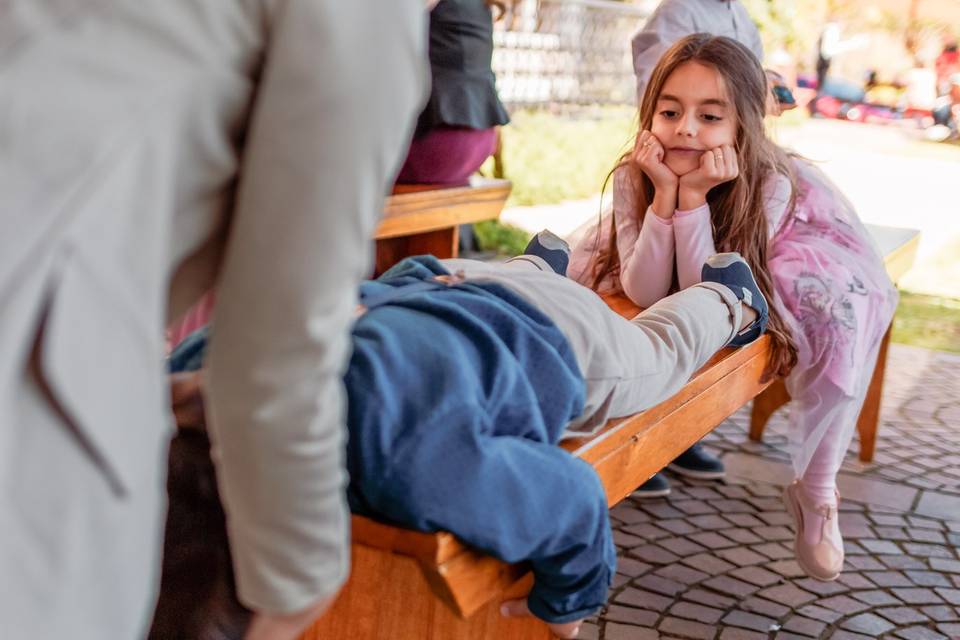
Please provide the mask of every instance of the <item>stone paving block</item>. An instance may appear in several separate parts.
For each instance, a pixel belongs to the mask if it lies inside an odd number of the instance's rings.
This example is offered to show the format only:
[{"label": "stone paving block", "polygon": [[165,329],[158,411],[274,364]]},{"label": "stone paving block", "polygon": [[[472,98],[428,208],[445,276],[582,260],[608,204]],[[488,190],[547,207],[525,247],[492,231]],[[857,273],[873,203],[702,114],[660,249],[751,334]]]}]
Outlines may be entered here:
[{"label": "stone paving block", "polygon": [[769,600],[786,605],[795,609],[803,605],[811,602],[817,599],[816,595],[802,589],[791,583],[788,583],[764,589],[757,594]]},{"label": "stone paving block", "polygon": [[626,524],[636,524],[650,521],[650,516],[626,501],[617,505],[610,510],[610,515],[617,520]]},{"label": "stone paving block", "polygon": [[767,513],[774,512],[784,509],[783,499],[779,495],[776,497],[760,497],[749,499],[749,503],[756,508],[758,512],[763,512]]},{"label": "stone paving block", "polygon": [[810,604],[804,606],[797,610],[800,615],[818,620],[824,621],[825,623],[830,624],[843,617],[843,613],[838,612],[815,605]]},{"label": "stone paving block", "polygon": [[786,548],[782,543],[771,542],[752,546],[751,550],[762,554],[774,560],[780,560],[794,557],[794,552],[790,549]]},{"label": "stone paving block", "polygon": [[613,604],[609,606],[607,610],[603,613],[603,618],[609,621],[618,622],[645,627],[653,627],[660,616],[659,612],[651,611]]},{"label": "stone paving block", "polygon": [[951,559],[955,558],[954,552],[950,549],[942,545],[922,543],[903,543],[904,549],[911,555],[922,557],[935,557]]},{"label": "stone paving block", "polygon": [[642,561],[653,564],[668,564],[677,562],[680,558],[664,548],[654,544],[648,544],[630,549],[630,555]]},{"label": "stone paving block", "polygon": [[848,525],[844,525],[841,517],[840,529],[841,533],[845,538],[868,539],[875,538],[879,534],[875,534],[874,529],[867,525],[860,525],[856,524]]},{"label": "stone paving block", "polygon": [[638,524],[618,527],[622,530],[629,534],[651,541],[666,537],[671,536],[671,533],[651,523],[650,522]]},{"label": "stone paving block", "polygon": [[754,529],[754,532],[764,540],[769,541],[790,541],[794,540],[795,536],[792,530],[783,526],[766,526],[764,527],[758,527]]},{"label": "stone paving block", "polygon": [[891,569],[905,570],[906,569],[926,569],[927,565],[922,560],[904,555],[882,555],[877,557],[878,560]]},{"label": "stone paving block", "polygon": [[839,595],[816,601],[817,606],[823,607],[844,615],[852,615],[860,613],[870,608],[868,605],[853,599],[845,595]]},{"label": "stone paving block", "polygon": [[684,564],[705,572],[710,575],[714,576],[721,575],[735,568],[735,565],[709,554],[697,554],[699,555],[684,558],[681,560]]},{"label": "stone paving block", "polygon": [[735,498],[737,499],[750,497],[750,494],[741,486],[719,485],[716,490],[728,498]]},{"label": "stone paving block", "polygon": [[899,527],[883,527],[879,526],[874,528],[876,536],[881,539],[891,541],[909,541],[912,539],[905,528]]},{"label": "stone paving block", "polygon": [[751,597],[744,600],[740,603],[740,607],[746,611],[766,616],[771,618],[778,619],[790,613],[790,608],[763,598],[757,597]]},{"label": "stone paving block", "polygon": [[716,552],[720,557],[738,566],[746,566],[758,564],[765,562],[768,559],[762,555],[743,547],[735,547],[728,549],[724,549]]},{"label": "stone paving block", "polygon": [[854,632],[843,630],[837,630],[829,636],[831,640],[873,640],[874,637]]},{"label": "stone paving block", "polygon": [[929,617],[914,607],[909,607],[900,606],[896,607],[882,607],[876,610],[876,613],[898,625],[907,625],[917,623],[924,623],[929,621]]},{"label": "stone paving block", "polygon": [[920,500],[915,510],[919,514],[945,520],[955,518],[957,513],[960,513],[960,496],[945,494],[947,493],[932,491],[923,491],[920,496]]},{"label": "stone paving block", "polygon": [[762,632],[768,632],[774,629],[770,628],[776,626],[776,620],[771,618],[739,610],[735,610],[728,613],[723,618],[722,623],[729,625],[749,629]]},{"label": "stone paving block", "polygon": [[625,585],[632,579],[624,574],[616,573],[611,582],[611,588],[617,589]]},{"label": "stone paving block", "polygon": [[620,530],[613,530],[613,542],[619,547],[628,549],[645,543],[646,541],[642,538],[628,534]]},{"label": "stone paving block", "polygon": [[782,625],[782,628],[805,636],[815,637],[819,637],[826,627],[826,623],[818,620],[814,620],[803,616],[793,616]]},{"label": "stone paving block", "polygon": [[787,560],[782,560],[766,564],[766,568],[779,574],[787,578],[796,578],[805,575],[805,573],[795,560],[791,559]]},{"label": "stone paving block", "polygon": [[845,558],[847,563],[856,569],[863,570],[883,570],[887,567],[876,559],[871,556],[858,556]]},{"label": "stone paving block", "polygon": [[842,628],[852,631],[862,633],[875,637],[877,637],[895,628],[895,625],[883,618],[872,613],[864,613],[853,617],[841,623]]},{"label": "stone paving block", "polygon": [[869,571],[864,573],[865,576],[877,585],[883,587],[909,587],[914,584],[902,573],[898,571]]},{"label": "stone paving block", "polygon": [[829,596],[844,592],[849,590],[847,586],[838,582],[826,582],[815,580],[811,578],[805,578],[794,583],[802,589],[823,596]]},{"label": "stone paving block", "polygon": [[707,531],[727,528],[729,525],[723,518],[718,515],[711,514],[709,515],[700,515],[689,518],[689,523],[694,527]]},{"label": "stone paving block", "polygon": [[688,515],[696,515],[713,514],[717,512],[717,509],[710,505],[708,502],[699,500],[673,500],[671,505]]},{"label": "stone paving block", "polygon": [[765,541],[750,531],[752,530],[745,528],[731,528],[723,531],[723,535],[740,544],[745,545],[760,543]]},{"label": "stone paving block", "polygon": [[931,606],[926,606],[919,608],[922,612],[933,620],[939,622],[943,622],[960,621],[960,611],[946,605],[935,605]]},{"label": "stone paving block", "polygon": [[895,631],[895,635],[906,640],[947,640],[947,636],[941,634],[926,627],[916,626]]},{"label": "stone paving block", "polygon": [[764,521],[749,513],[724,513],[723,517],[735,526],[742,527],[749,527],[764,526]]},{"label": "stone paving block", "polygon": [[755,510],[753,506],[747,502],[742,500],[727,498],[710,502],[719,512],[725,515],[730,514],[752,514]]},{"label": "stone paving block", "polygon": [[777,574],[757,566],[751,566],[747,567],[740,567],[729,574],[736,578],[761,587],[766,587],[781,582],[781,577]]},{"label": "stone paving block", "polygon": [[943,602],[942,598],[928,588],[894,588],[892,591],[894,595],[909,605],[938,604]]},{"label": "stone paving block", "polygon": [[652,574],[648,574],[640,578],[634,580],[633,584],[638,587],[667,596],[673,596],[685,590],[685,585],[673,580],[668,579]]},{"label": "stone paving block", "polygon": [[698,529],[683,519],[676,518],[656,522],[657,526],[675,535],[675,536],[684,535],[697,532]]},{"label": "stone paving block", "polygon": [[710,577],[710,575],[701,571],[677,563],[663,567],[655,572],[657,576],[678,582],[685,585],[690,585],[701,581]]},{"label": "stone paving block", "polygon": [[682,490],[687,495],[693,498],[714,501],[721,500],[726,496],[711,487],[688,487]]},{"label": "stone paving block", "polygon": [[694,555],[706,551],[706,548],[685,538],[679,537],[674,537],[658,540],[658,544],[678,556],[681,557]]},{"label": "stone paving block", "polygon": [[719,640],[765,640],[768,636],[767,634],[738,628],[728,627],[721,632]]},{"label": "stone paving block", "polygon": [[660,640],[660,635],[655,629],[644,629],[639,627],[610,622],[605,625],[604,630],[604,636],[605,640]]},{"label": "stone paving block", "polygon": [[617,572],[633,578],[643,574],[651,569],[652,565],[626,556],[622,556],[617,558]]},{"label": "stone paving block", "polygon": [[947,602],[956,606],[960,606],[960,589],[937,587],[934,591]]},{"label": "stone paving block", "polygon": [[690,539],[710,549],[720,549],[735,546],[736,543],[721,535],[711,531],[694,534],[689,536]]},{"label": "stone paving block", "polygon": [[661,520],[684,517],[684,513],[674,508],[662,500],[651,500],[641,502],[641,508],[656,519]]},{"label": "stone paving block", "polygon": [[872,606],[899,605],[901,601],[887,592],[879,590],[869,590],[867,591],[857,591],[850,594],[850,596]]},{"label": "stone paving block", "polygon": [[950,587],[951,583],[947,576],[941,573],[929,571],[908,570],[903,573],[916,585],[928,587]]},{"label": "stone paving block", "polygon": [[688,600],[711,607],[725,610],[733,606],[737,602],[734,599],[701,589],[692,589],[681,595],[684,599]]},{"label": "stone paving block", "polygon": [[918,542],[932,543],[937,544],[942,544],[946,543],[946,539],[943,533],[936,530],[920,528],[912,528],[908,530],[910,538]]},{"label": "stone paving block", "polygon": [[838,579],[839,582],[852,589],[872,589],[875,585],[861,574],[854,572],[842,572]]},{"label": "stone paving block", "polygon": [[901,551],[895,543],[888,540],[878,540],[864,539],[859,541],[861,545],[873,554],[888,554],[893,555],[900,554]]},{"label": "stone paving block", "polygon": [[960,638],[960,624],[950,623],[945,623],[937,625],[937,630],[944,634],[948,637],[953,639],[956,638]]},{"label": "stone paving block", "polygon": [[714,629],[712,626],[692,621],[671,617],[666,617],[660,624],[658,628],[661,633],[674,633],[683,637],[704,640],[711,640],[714,636]]},{"label": "stone paving block", "polygon": [[673,598],[669,598],[636,588],[628,587],[613,597],[614,602],[635,607],[657,611],[664,611],[673,602]]},{"label": "stone paving block", "polygon": [[726,576],[718,576],[702,583],[702,584],[721,593],[733,596],[737,598],[743,598],[754,593],[757,589],[757,587],[748,583]]},{"label": "stone paving block", "polygon": [[780,631],[774,636],[775,640],[807,640],[808,636],[798,634],[786,631]]},{"label": "stone paving block", "polygon": [[960,561],[944,559],[944,558],[933,557],[929,559],[930,566],[933,570],[950,573],[960,574]]},{"label": "stone paving block", "polygon": [[674,616],[682,618],[710,624],[716,624],[724,614],[723,610],[702,605],[686,602],[678,602],[670,609],[669,613]]}]

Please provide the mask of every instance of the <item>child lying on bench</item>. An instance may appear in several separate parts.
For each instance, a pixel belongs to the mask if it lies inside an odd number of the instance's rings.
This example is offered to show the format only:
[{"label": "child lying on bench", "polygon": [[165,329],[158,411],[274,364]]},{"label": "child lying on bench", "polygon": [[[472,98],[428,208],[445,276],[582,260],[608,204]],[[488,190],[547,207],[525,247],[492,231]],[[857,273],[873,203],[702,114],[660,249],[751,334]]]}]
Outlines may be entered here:
[{"label": "child lying on bench", "polygon": [[[352,511],[421,531],[449,530],[466,543],[509,563],[528,561],[536,579],[527,600],[504,603],[505,615],[536,615],[562,637],[574,637],[581,621],[604,605],[616,562],[603,487],[591,466],[556,446],[560,439],[591,434],[612,418],[632,415],[673,395],[720,347],[750,343],[764,331],[768,308],[747,264],[735,253],[713,256],[703,268],[703,282],[663,300],[630,321],[612,312],[594,292],[552,271],[544,259],[526,254],[503,264],[421,257],[405,260],[379,278],[361,285],[361,308],[352,332],[353,354],[344,378],[348,397],[348,498]],[[174,565],[183,532],[172,522],[185,497],[172,494],[163,590],[154,629],[174,634],[170,624],[199,620],[168,604],[177,571]],[[203,424],[198,373],[193,379],[180,377],[173,392],[180,427]],[[172,371],[198,370],[207,341],[202,331],[188,338],[171,356]],[[175,448],[170,481],[172,488],[179,480]],[[200,637],[196,629],[184,630],[185,636]],[[206,606],[201,598],[191,598],[196,607]]]}]

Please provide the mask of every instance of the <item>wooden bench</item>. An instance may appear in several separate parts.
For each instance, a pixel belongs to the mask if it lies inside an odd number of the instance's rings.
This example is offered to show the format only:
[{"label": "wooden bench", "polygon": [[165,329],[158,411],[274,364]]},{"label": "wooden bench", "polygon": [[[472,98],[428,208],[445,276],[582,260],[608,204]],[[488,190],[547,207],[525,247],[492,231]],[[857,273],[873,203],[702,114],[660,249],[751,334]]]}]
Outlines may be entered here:
[{"label": "wooden bench", "polygon": [[[881,342],[876,364],[857,423],[860,440],[859,459],[864,462],[872,462],[879,422],[879,415],[888,346],[893,325],[892,320]],[[920,237],[919,231],[913,229],[867,225],[869,231],[884,258],[886,269],[893,282],[897,283],[912,265],[915,259]],[[790,397],[783,382],[778,380],[756,398],[752,407],[749,435],[752,440],[761,441],[765,426],[774,412],[789,401]]]},{"label": "wooden bench", "polygon": [[511,190],[511,183],[507,180],[480,178],[472,178],[467,186],[439,188],[434,185],[396,185],[393,192],[387,199],[383,218],[375,236],[377,241],[376,274],[381,273],[401,259],[412,255],[431,254],[439,258],[451,258],[457,255],[459,225],[497,219]]},{"label": "wooden bench", "polygon": [[[481,639],[546,640],[552,636],[545,624],[533,618],[502,618],[498,608],[505,599],[525,596],[533,580],[524,565],[509,565],[468,547],[448,532],[423,533],[382,524],[361,516],[353,516],[352,569],[349,580],[331,609],[308,630],[301,640],[329,640],[347,638],[354,640],[476,640]],[[593,465],[605,489],[609,506],[616,505],[647,479],[749,401],[769,398],[771,384],[759,382],[768,357],[769,339],[765,337],[742,349],[724,349],[716,355],[676,394],[659,405],[628,418],[613,420],[592,437],[565,441],[561,446]],[[873,228],[872,232],[885,255],[887,267],[895,281],[912,263],[918,241],[917,231]],[[606,301],[613,310],[629,318],[640,310],[623,296],[607,296]],[[878,403],[885,346],[881,358],[868,401]]]},{"label": "wooden bench", "polygon": [[[361,640],[388,638],[395,640],[546,639],[551,636],[545,624],[535,619],[503,619],[498,612],[502,600],[527,594],[532,579],[523,566],[511,566],[469,548],[447,532],[421,533],[381,524],[364,517],[353,516],[353,566],[350,579],[330,611],[315,623],[302,640],[352,639]],[[767,358],[767,337],[745,348],[722,350],[673,397],[641,414],[609,422],[601,432],[589,438],[565,441],[561,446],[592,464],[602,481],[611,507],[631,493],[635,488],[764,389],[759,381]],[[640,310],[623,297],[610,297],[607,304],[626,317],[632,317]]]}]

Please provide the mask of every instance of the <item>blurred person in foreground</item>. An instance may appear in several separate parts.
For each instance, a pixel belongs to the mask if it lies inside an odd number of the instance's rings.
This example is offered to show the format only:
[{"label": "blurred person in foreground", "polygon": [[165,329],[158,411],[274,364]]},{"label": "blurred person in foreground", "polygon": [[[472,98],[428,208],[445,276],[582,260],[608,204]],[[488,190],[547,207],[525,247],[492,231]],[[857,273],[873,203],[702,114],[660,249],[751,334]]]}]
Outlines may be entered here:
[{"label": "blurred person in foreground", "polygon": [[164,366],[163,328],[217,281],[217,339],[210,354],[208,383],[210,428],[241,600],[254,613],[246,638],[291,639],[327,606],[349,570],[349,522],[344,493],[342,373],[349,355],[348,334],[358,283],[371,267],[371,235],[425,95],[425,13],[419,0],[342,3],[328,0],[144,3],[11,0],[0,4],[0,296],[0,532],[0,638],[97,640],[144,637],[153,607],[159,575],[166,453],[171,431]]}]

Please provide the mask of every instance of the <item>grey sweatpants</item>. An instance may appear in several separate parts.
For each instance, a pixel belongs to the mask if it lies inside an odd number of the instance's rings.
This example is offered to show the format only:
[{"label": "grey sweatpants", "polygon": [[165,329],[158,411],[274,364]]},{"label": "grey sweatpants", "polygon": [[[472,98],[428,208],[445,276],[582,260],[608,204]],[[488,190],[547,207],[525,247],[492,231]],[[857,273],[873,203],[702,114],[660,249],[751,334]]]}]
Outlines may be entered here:
[{"label": "grey sweatpants", "polygon": [[701,283],[663,299],[631,320],[627,320],[611,310],[595,292],[555,272],[538,256],[520,256],[505,263],[485,263],[468,260],[450,259],[441,261],[451,273],[461,273],[468,280],[495,282],[511,289],[549,316],[569,340],[586,383],[586,404],[582,416],[567,428],[568,435],[584,435],[599,429],[609,419],[630,415],[655,405],[678,391],[701,366],[736,334],[742,319],[740,302],[726,286],[708,282]]}]

